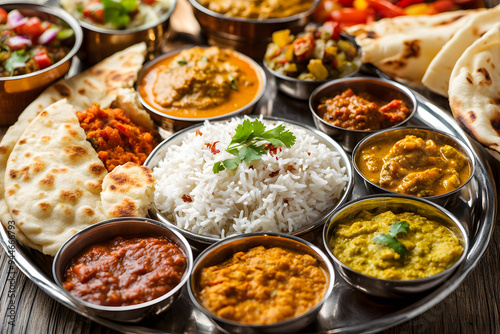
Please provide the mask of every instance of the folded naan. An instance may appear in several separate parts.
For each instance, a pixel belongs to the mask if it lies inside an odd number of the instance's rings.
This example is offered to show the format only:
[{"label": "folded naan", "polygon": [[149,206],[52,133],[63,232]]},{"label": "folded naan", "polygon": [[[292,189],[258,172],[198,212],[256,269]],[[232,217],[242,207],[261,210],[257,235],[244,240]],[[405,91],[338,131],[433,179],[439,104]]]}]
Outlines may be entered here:
[{"label": "folded naan", "polygon": [[346,32],[354,36],[356,41],[361,48],[363,62],[372,64],[391,77],[398,80],[421,86],[421,80],[427,68],[432,60],[458,29],[464,25],[470,17],[482,11],[483,9],[448,12],[434,15],[404,16],[384,19],[367,24],[363,24],[345,28]]},{"label": "folded naan", "polygon": [[451,75],[448,92],[450,107],[455,118],[463,129],[472,137],[484,146],[489,149],[493,156],[500,160],[500,41],[500,23],[498,23],[485,34],[468,47],[457,61]]},{"label": "folded naan", "polygon": [[466,24],[462,25],[459,29],[447,43],[443,47],[430,63],[422,79],[423,85],[430,90],[443,96],[448,97],[449,80],[456,62],[466,49],[473,43],[482,36],[496,24],[500,22],[500,5],[494,7],[471,17]]}]

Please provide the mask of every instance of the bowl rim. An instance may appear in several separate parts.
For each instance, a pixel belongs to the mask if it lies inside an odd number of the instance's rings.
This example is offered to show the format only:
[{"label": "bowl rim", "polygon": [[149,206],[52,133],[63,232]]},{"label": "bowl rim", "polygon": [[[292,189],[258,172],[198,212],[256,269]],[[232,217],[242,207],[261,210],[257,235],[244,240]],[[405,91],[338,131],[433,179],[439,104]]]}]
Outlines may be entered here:
[{"label": "bowl rim", "polygon": [[[351,77],[345,77],[332,80],[323,84],[315,89],[311,94],[309,98],[308,105],[313,117],[324,125],[340,131],[344,131],[354,133],[365,134],[367,135],[391,129],[398,128],[407,123],[417,112],[419,105],[416,97],[411,89],[395,81],[381,78],[366,76],[353,76]],[[387,87],[389,86],[393,89],[399,90],[411,100],[413,104],[413,108],[408,116],[401,122],[384,129],[372,130],[352,130],[337,126],[336,126],[325,121],[319,116],[313,105],[313,101],[318,94],[323,90],[328,88],[334,85],[343,83],[345,81],[364,82],[370,82],[370,84],[378,85],[382,84]]]},{"label": "bowl rim", "polygon": [[366,178],[364,174],[359,170],[356,162],[358,153],[364,144],[371,139],[388,132],[397,131],[404,131],[408,132],[413,131],[421,131],[431,133],[436,133],[437,135],[445,137],[462,149],[466,154],[466,158],[470,165],[471,170],[467,180],[463,182],[460,186],[453,190],[443,194],[439,195],[420,197],[411,195],[407,195],[414,198],[423,198],[427,200],[433,201],[446,198],[459,192],[470,182],[474,175],[476,170],[476,160],[471,148],[461,140],[453,137],[449,134],[443,131],[435,129],[431,129],[420,126],[413,126],[411,127],[393,127],[370,134],[359,141],[352,151],[352,165],[356,172],[364,182],[366,182],[380,191],[384,193],[395,195],[399,194],[399,193],[383,188],[375,184]]},{"label": "bowl rim", "polygon": [[[275,232],[254,232],[246,234],[234,235],[221,240],[211,245],[205,249],[198,255],[193,264],[192,272],[187,286],[188,294],[193,304],[206,315],[216,321],[228,324],[234,326],[241,326],[250,327],[259,330],[273,327],[284,326],[293,323],[299,319],[306,317],[317,310],[319,310],[332,293],[335,284],[336,272],[328,255],[321,248],[306,240],[299,237],[283,233]],[[195,271],[200,262],[211,255],[212,251],[231,243],[237,242],[244,243],[245,239],[250,239],[269,238],[276,239],[287,239],[291,242],[295,242],[304,245],[311,251],[306,254],[316,253],[314,254],[321,259],[324,265],[324,271],[328,279],[328,284],[322,298],[312,307],[304,313],[292,318],[269,324],[264,325],[250,324],[244,324],[231,320],[219,317],[201,305],[193,290],[194,279],[196,278]],[[253,246],[245,246],[246,251],[257,246],[254,241]],[[289,247],[284,246],[282,247],[290,249]]]},{"label": "bowl rim", "polygon": [[[426,199],[399,194],[374,194],[361,197],[353,201],[346,203],[330,216],[329,220],[324,226],[322,235],[323,243],[327,253],[336,265],[341,266],[343,270],[346,270],[367,279],[377,282],[382,282],[386,284],[396,284],[402,286],[409,285],[413,285],[430,281],[446,276],[455,271],[458,267],[462,265],[468,255],[470,244],[469,237],[465,228],[455,215],[442,206]],[[396,199],[423,203],[424,206],[431,207],[441,212],[457,227],[461,234],[459,235],[452,231],[452,232],[458,239],[463,238],[463,251],[459,259],[448,268],[436,274],[427,277],[408,280],[398,280],[384,279],[367,275],[362,273],[347,266],[335,256],[328,245],[327,236],[331,221],[337,216],[354,205],[360,205],[364,202],[376,199],[380,201],[391,199]]]},{"label": "bowl rim", "polygon": [[168,20],[174,11],[177,5],[177,0],[170,0],[170,6],[167,12],[166,12],[161,16],[159,21],[154,22],[137,27],[126,29],[109,29],[96,26],[89,23],[83,20],[77,18],[65,10],[61,3],[61,0],[57,0],[58,6],[63,10],[73,17],[78,21],[82,28],[93,31],[103,34],[116,35],[121,35],[132,34],[137,32],[141,32],[155,27],[163,23]]},{"label": "bowl rim", "polygon": [[[312,223],[307,225],[296,231],[289,234],[295,236],[300,236],[320,227],[319,222],[328,219],[328,216],[339,207],[342,203],[346,202],[351,195],[354,187],[354,179],[355,177],[351,159],[341,145],[323,132],[311,126],[292,120],[272,116],[254,115],[245,115],[243,116],[234,116],[216,120],[216,122],[226,122],[235,119],[261,119],[269,121],[288,123],[301,128],[312,133],[312,135],[320,137],[325,142],[331,145],[330,147],[337,151],[341,159],[345,164],[346,174],[349,179],[341,196],[338,201],[334,206],[318,216]],[[227,236],[223,239],[197,234],[179,227],[169,220],[162,214],[158,210],[153,202],[153,208],[149,210],[155,218],[184,235],[189,240],[207,245],[213,244],[233,236],[234,235]],[[144,163],[144,165],[152,169],[157,166],[151,166],[151,161],[156,154],[161,150],[163,146],[168,145],[174,140],[179,137],[184,136],[188,133],[202,127],[204,123],[198,123],[177,131],[171,136],[161,142],[150,154]],[[238,234],[235,236],[243,235],[247,235],[248,233],[243,234]]]},{"label": "bowl rim", "polygon": [[[169,298],[182,288],[190,278],[193,266],[193,256],[190,244],[182,234],[159,221],[150,218],[142,217],[120,217],[118,218],[113,218],[101,221],[95,224],[89,226],[75,234],[67,240],[55,255],[52,265],[52,274],[55,282],[64,295],[71,299],[77,305],[81,305],[88,309],[92,309],[103,312],[116,312],[121,313],[129,311],[135,311],[155,305]],[[77,239],[92,229],[105,225],[116,223],[123,221],[145,221],[149,224],[153,224],[159,227],[167,230],[173,233],[181,242],[184,246],[186,250],[181,250],[185,255],[187,259],[187,266],[181,280],[173,289],[162,295],[149,301],[137,304],[121,306],[107,306],[90,303],[73,295],[67,290],[63,286],[58,274],[58,266],[62,264],[60,259],[65,250]],[[96,243],[91,241],[85,247],[93,246]],[[83,248],[78,251],[83,251]],[[67,265],[68,263],[63,264]]]},{"label": "bowl rim", "polygon": [[[314,86],[320,86],[325,85],[333,81],[351,78],[353,78],[360,72],[362,64],[362,54],[361,56],[362,49],[352,36],[344,32],[341,32],[341,38],[348,40],[353,43],[357,51],[357,56],[354,58],[359,59],[358,67],[354,71],[350,72],[342,77],[322,80],[303,80],[285,75],[277,72],[268,66],[265,54],[262,59],[263,67],[271,74],[279,79],[284,81],[304,84]],[[319,26],[321,25],[311,22],[307,24]]]},{"label": "bowl rim", "polygon": [[160,55],[145,63],[137,76],[137,79],[134,84],[134,88],[139,101],[144,108],[153,113],[161,117],[173,120],[187,122],[202,122],[205,120],[213,121],[228,117],[235,116],[250,108],[254,107],[262,98],[265,94],[268,83],[266,74],[261,65],[251,58],[241,52],[227,48],[219,47],[218,48],[225,51],[229,51],[242,60],[248,63],[255,71],[260,78],[262,88],[250,103],[238,109],[225,114],[215,116],[200,118],[193,118],[173,116],[163,112],[150,105],[140,94],[138,86],[149,69],[166,58],[174,56],[185,50],[198,47],[203,49],[207,49],[215,46],[205,45],[195,45],[189,44],[182,47]]},{"label": "bowl rim", "polygon": [[237,17],[229,16],[213,11],[202,5],[196,0],[188,0],[191,5],[197,10],[205,14],[213,17],[219,20],[223,20],[230,21],[237,23],[260,24],[278,24],[296,20],[306,17],[309,17],[316,9],[321,1],[322,0],[313,0],[310,8],[307,10],[290,16],[278,18],[258,19]]},{"label": "bowl rim", "polygon": [[79,50],[83,41],[83,31],[77,19],[62,9],[57,7],[50,7],[42,4],[21,2],[19,1],[13,1],[15,2],[0,3],[0,8],[8,7],[12,10],[17,9],[21,11],[24,10],[32,10],[48,14],[59,19],[59,20],[63,21],[73,30],[75,38],[74,44],[68,53],[64,58],[48,67],[31,73],[21,75],[4,77],[0,77],[0,82],[19,80],[41,75],[58,67],[73,58]]}]

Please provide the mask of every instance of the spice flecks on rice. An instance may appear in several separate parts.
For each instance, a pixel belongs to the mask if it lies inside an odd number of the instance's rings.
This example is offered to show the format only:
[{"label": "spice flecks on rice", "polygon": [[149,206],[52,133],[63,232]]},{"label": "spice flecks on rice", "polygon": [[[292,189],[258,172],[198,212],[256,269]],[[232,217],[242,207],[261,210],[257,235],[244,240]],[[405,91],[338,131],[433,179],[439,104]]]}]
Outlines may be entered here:
[{"label": "spice flecks on rice", "polygon": [[[156,180],[155,203],[158,210],[168,219],[179,227],[197,234],[211,237],[222,238],[234,234],[257,232],[280,232],[291,233],[310,223],[339,200],[348,182],[346,167],[341,167],[339,153],[332,150],[301,128],[288,124],[284,125],[297,137],[296,142],[291,148],[281,147],[275,152],[269,152],[257,160],[250,163],[242,162],[235,170],[225,170],[215,174],[212,169],[215,162],[234,157],[225,150],[230,142],[236,127],[242,120],[233,119],[231,122],[213,123],[206,121],[199,131],[188,133],[180,145],[171,145],[167,151],[164,158],[153,171]],[[276,122],[264,121],[268,130],[276,126]]]}]

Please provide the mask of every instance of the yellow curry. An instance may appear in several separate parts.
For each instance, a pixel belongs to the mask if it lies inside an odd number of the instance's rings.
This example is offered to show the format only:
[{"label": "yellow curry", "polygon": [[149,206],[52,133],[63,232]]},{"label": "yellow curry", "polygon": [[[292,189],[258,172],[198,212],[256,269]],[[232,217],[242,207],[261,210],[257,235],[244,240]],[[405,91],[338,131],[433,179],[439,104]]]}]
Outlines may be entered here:
[{"label": "yellow curry", "polygon": [[139,92],[144,100],[152,107],[168,115],[184,118],[204,118],[218,116],[230,113],[251,103],[263,89],[263,79],[257,69],[248,62],[230,50],[226,50],[215,47],[205,48],[195,47],[182,51],[178,54],[163,59],[148,69],[138,84]]},{"label": "yellow curry", "polygon": [[[340,224],[329,242],[329,247],[337,258],[347,266],[366,275],[383,279],[400,280],[412,280],[431,276],[443,271],[452,266],[462,255],[463,249],[454,233],[444,226],[436,222],[410,212],[395,214],[390,210],[374,216],[364,210],[360,215],[351,221]],[[399,233],[396,238],[408,249],[404,259],[396,252],[387,245],[375,243],[372,239],[377,235],[389,232],[391,225],[397,221],[406,221],[409,225],[409,231],[405,233]]]},{"label": "yellow curry", "polygon": [[268,0],[244,1],[245,0],[197,0],[201,5],[215,12],[223,14],[227,16],[254,19],[266,19],[287,17],[304,12],[312,8],[313,0],[276,0],[272,1]]},{"label": "yellow curry", "polygon": [[362,174],[373,183],[385,189],[403,194],[421,197],[442,195],[458,188],[468,180],[471,172],[471,167],[465,156],[455,148],[446,144],[439,143],[431,139],[425,139],[412,135],[408,135],[397,142],[389,138],[378,142],[362,150],[357,158],[356,164]]},{"label": "yellow curry", "polygon": [[199,282],[199,291],[197,295],[202,305],[218,316],[230,320],[248,324],[269,324],[293,318],[306,312],[313,307],[323,298],[327,287],[327,279],[318,261],[310,255],[279,247],[266,248],[262,246],[257,246],[245,252],[241,251],[236,253],[228,260],[220,264],[202,269]]}]

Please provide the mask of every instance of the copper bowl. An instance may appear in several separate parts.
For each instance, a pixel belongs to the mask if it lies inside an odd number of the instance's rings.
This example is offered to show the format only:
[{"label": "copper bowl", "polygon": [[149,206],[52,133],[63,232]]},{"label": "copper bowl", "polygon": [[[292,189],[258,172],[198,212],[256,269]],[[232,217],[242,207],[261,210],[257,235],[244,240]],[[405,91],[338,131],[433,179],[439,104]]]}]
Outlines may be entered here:
[{"label": "copper bowl", "polygon": [[146,59],[151,59],[160,53],[163,40],[169,26],[171,16],[177,5],[177,0],[170,0],[170,6],[168,11],[164,14],[158,22],[154,22],[143,27],[118,30],[101,28],[81,20],[78,20],[83,30],[83,40],[82,47],[78,55],[87,65],[93,65],[123,49],[141,42],[145,42],[147,49]]},{"label": "copper bowl", "polygon": [[8,3],[0,4],[0,7],[8,11],[16,9],[26,16],[37,16],[45,20],[62,24],[71,28],[74,32],[74,37],[72,43],[72,47],[68,54],[60,61],[44,69],[29,74],[6,77],[0,77],[0,126],[12,125],[17,119],[20,113],[46,88],[52,83],[63,76],[69,71],[72,59],[79,49],[82,43],[83,33],[78,21],[62,9],[35,4],[28,4],[24,2],[10,2]]},{"label": "copper bowl", "polygon": [[192,6],[194,15],[201,27],[201,32],[207,36],[209,44],[235,49],[257,60],[261,60],[264,55],[267,45],[271,40],[272,33],[277,30],[290,29],[293,34],[302,31],[320,2],[320,0],[314,0],[310,9],[304,12],[287,17],[266,19],[249,19],[229,16],[215,12],[203,6],[196,0],[188,0]]}]

